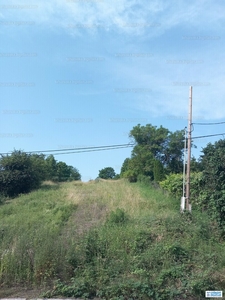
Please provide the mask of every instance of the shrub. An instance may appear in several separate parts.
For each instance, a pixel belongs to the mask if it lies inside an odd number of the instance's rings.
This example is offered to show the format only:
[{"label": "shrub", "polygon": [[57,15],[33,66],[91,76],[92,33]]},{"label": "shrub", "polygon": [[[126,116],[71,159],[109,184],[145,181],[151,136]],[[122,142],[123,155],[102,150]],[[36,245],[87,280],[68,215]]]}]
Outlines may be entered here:
[{"label": "shrub", "polygon": [[11,155],[3,156],[0,161],[0,193],[6,196],[14,197],[22,193],[26,193],[31,191],[31,190],[39,187],[44,177],[41,162],[41,158],[37,162],[32,155],[25,153],[21,151],[14,151]]},{"label": "shrub", "polygon": [[137,181],[142,183],[146,185],[150,185],[151,179],[149,176],[144,176],[146,175],[139,174],[137,177]]},{"label": "shrub", "polygon": [[122,175],[123,178],[127,178],[129,182],[136,182],[137,180],[137,176],[138,176],[136,172],[132,170],[129,170],[125,171]]},{"label": "shrub", "polygon": [[106,222],[106,223],[111,224],[122,224],[126,223],[129,219],[129,217],[123,209],[121,209],[117,208],[115,212],[113,210],[110,214]]}]

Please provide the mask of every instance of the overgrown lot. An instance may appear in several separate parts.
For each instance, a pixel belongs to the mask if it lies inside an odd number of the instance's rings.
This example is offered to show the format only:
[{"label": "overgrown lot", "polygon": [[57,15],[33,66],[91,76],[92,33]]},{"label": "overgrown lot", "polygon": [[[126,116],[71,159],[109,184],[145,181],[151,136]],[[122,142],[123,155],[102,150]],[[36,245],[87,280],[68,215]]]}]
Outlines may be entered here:
[{"label": "overgrown lot", "polygon": [[[0,282],[2,291],[11,286],[21,288],[25,286],[30,287],[44,289],[43,297],[74,297],[112,299],[152,299],[156,300],[179,299],[205,299],[205,290],[225,290],[225,260],[224,241],[220,239],[217,224],[210,221],[207,215],[198,211],[193,207],[192,215],[179,213],[179,202],[158,189],[139,183],[129,183],[123,180],[102,180],[98,182],[92,181],[88,183],[76,182],[57,184],[47,182],[38,190],[8,201],[0,206]],[[1,292],[0,297],[7,296]]]}]

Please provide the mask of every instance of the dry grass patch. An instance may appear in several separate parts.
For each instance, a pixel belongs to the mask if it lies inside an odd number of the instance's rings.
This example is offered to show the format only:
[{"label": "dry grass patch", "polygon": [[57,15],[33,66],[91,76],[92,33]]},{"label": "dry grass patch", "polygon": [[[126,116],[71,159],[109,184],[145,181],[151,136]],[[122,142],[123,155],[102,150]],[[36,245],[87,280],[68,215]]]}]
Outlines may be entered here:
[{"label": "dry grass patch", "polygon": [[78,204],[78,210],[82,215],[81,210],[84,209],[93,213],[95,207],[104,206],[105,213],[106,212],[114,210],[118,208],[123,209],[130,215],[135,217],[145,213],[150,210],[152,205],[154,206],[156,200],[152,199],[150,201],[142,196],[137,188],[133,185],[129,183],[124,180],[101,180],[98,182],[93,182],[74,184],[74,182],[64,184],[62,187],[66,200],[73,203]]}]

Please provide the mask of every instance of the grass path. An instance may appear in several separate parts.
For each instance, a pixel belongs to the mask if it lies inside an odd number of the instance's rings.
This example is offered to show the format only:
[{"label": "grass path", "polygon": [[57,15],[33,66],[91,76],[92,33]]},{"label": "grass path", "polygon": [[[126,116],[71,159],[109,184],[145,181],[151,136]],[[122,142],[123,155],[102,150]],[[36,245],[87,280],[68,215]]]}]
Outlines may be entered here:
[{"label": "grass path", "polygon": [[[142,285],[142,280],[151,278],[156,286],[162,284],[162,288],[167,287],[169,292],[175,289],[183,290],[183,280],[190,283],[191,287],[197,291],[205,288],[212,278],[220,286],[225,286],[225,263],[224,242],[219,241],[218,232],[213,223],[209,221],[207,215],[194,210],[191,219],[179,214],[179,201],[170,197],[159,190],[137,183],[131,184],[123,180],[100,180],[99,182],[91,181],[87,183],[74,181],[60,184],[45,182],[40,189],[8,201],[0,207],[0,297],[36,297],[40,296],[39,292],[53,288],[55,279],[60,279],[65,282],[69,282],[74,275],[75,270],[79,269],[75,275],[78,281],[87,280],[92,280],[92,270],[96,272],[95,277],[103,291],[107,292],[108,285],[104,285],[107,280],[112,283],[111,292],[116,291],[120,282],[126,282],[127,279],[135,280]],[[117,208],[122,209],[131,220],[123,226],[105,226],[105,222]],[[118,282],[114,281],[114,276],[119,276]],[[24,286],[30,287],[26,292]],[[174,276],[173,281],[167,278]]]}]

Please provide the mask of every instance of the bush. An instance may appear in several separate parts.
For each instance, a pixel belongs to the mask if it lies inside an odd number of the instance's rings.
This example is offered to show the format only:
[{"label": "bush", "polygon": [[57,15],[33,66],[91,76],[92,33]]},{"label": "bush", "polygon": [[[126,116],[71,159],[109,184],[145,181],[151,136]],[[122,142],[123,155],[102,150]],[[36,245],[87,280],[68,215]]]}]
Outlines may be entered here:
[{"label": "bush", "polygon": [[159,182],[163,180],[164,178],[165,180],[164,169],[163,165],[159,160],[155,160],[154,163],[154,171],[153,169],[154,176],[154,180],[157,182]]},{"label": "bush", "polygon": [[160,182],[160,186],[164,189],[168,191],[171,194],[177,198],[179,198],[182,196],[183,180],[183,175],[181,174],[169,174],[171,175],[167,175],[165,180]]},{"label": "bush", "polygon": [[138,176],[136,172],[132,170],[128,170],[126,171],[122,174],[122,175],[123,178],[127,178],[129,182],[137,182],[137,176]]},{"label": "bush", "polygon": [[[42,165],[37,163],[37,160],[34,160],[32,155],[25,153],[21,151],[14,151],[11,155],[3,156],[0,161],[0,193],[5,196],[14,197],[22,193],[27,193],[34,189],[39,187],[43,178],[44,180],[42,169]],[[41,162],[41,159],[38,161]]]},{"label": "bush", "polygon": [[[181,198],[181,197],[183,193],[183,175],[181,174],[169,174],[171,175],[167,175],[165,180],[164,180],[159,183],[161,187],[177,198]],[[199,208],[202,207],[201,195],[203,187],[202,175],[202,171],[197,173],[192,173],[190,178],[191,192],[191,203],[197,205]]]},{"label": "bush", "polygon": [[121,209],[117,208],[115,212],[112,211],[109,216],[106,222],[106,223],[111,224],[122,224],[126,223],[129,219],[129,217],[123,209]]},{"label": "bush", "polygon": [[139,174],[137,177],[137,181],[142,183],[146,185],[150,185],[151,182],[151,178],[148,176],[144,176],[146,175]]},{"label": "bush", "polygon": [[116,174],[113,168],[111,167],[106,167],[106,168],[99,170],[99,175],[97,176],[103,179],[113,179],[116,175]]}]

